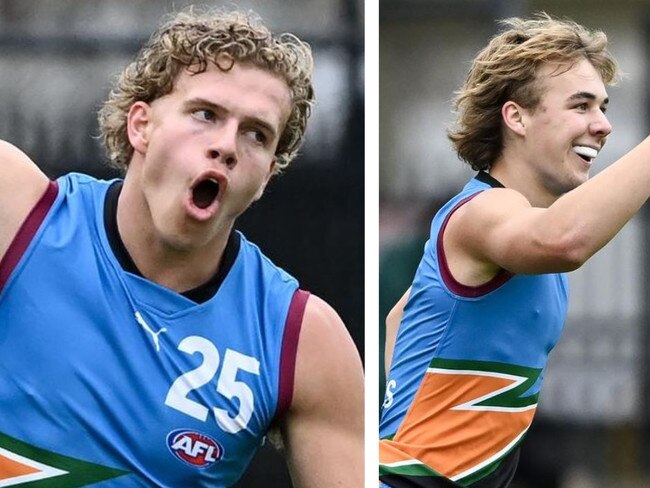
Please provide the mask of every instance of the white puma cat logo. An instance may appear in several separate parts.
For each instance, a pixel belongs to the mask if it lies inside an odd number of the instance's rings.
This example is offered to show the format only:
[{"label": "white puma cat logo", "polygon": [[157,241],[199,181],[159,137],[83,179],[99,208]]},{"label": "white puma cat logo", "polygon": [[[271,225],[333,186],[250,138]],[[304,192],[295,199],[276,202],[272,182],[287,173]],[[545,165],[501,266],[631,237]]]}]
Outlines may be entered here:
[{"label": "white puma cat logo", "polygon": [[135,314],[136,321],[149,333],[150,333],[153,339],[155,347],[157,352],[160,351],[159,337],[158,336],[167,330],[165,327],[161,328],[158,332],[154,332],[145,321],[139,311],[136,311]]}]

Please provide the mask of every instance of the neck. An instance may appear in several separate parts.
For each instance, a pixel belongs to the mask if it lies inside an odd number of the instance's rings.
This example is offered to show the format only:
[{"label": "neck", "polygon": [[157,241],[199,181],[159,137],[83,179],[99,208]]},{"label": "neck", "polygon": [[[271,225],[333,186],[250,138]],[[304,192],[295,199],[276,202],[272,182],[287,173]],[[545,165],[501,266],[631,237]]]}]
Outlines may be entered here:
[{"label": "neck", "polygon": [[165,240],[156,229],[146,201],[136,182],[129,178],[127,173],[117,204],[117,225],[119,235],[128,253],[142,276],[161,285],[181,293],[191,290],[209,281],[218,272],[231,231],[231,227],[218,233],[207,242],[196,245],[179,246]]},{"label": "neck", "polygon": [[513,155],[504,151],[504,154],[493,163],[490,169],[489,173],[506,187],[517,191],[523,195],[529,201],[532,206],[542,208],[547,208],[559,198],[559,195],[554,195],[546,189],[540,180],[529,168],[526,159],[520,155]]}]

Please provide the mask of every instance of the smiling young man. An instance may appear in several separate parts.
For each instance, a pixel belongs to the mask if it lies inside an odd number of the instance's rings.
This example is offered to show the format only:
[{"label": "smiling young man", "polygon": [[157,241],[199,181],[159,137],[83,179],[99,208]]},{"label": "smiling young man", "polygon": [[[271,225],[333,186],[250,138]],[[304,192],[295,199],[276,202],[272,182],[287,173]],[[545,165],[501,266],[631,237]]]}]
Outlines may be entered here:
[{"label": "smiling young man", "polygon": [[51,182],[23,152],[7,143],[0,144],[0,363],[0,457],[0,481],[15,486],[41,480],[63,486],[230,486],[235,483],[270,430],[279,429],[295,487],[363,486],[363,441],[362,372],[359,356],[340,318],[323,300],[299,289],[296,280],[274,265],[232,225],[263,192],[271,176],[290,163],[302,141],[313,98],[310,48],[292,35],[273,36],[255,17],[235,12],[182,12],[161,26],[122,75],[99,116],[102,135],[112,161],[125,170],[125,179],[106,182],[75,173]]},{"label": "smiling young man", "polygon": [[616,63],[607,50],[607,40],[603,32],[591,32],[573,22],[556,20],[542,14],[530,20],[513,18],[503,22],[505,28],[477,56],[457,97],[458,122],[448,134],[461,158],[480,173],[433,218],[430,237],[412,285],[387,317],[386,364],[390,367],[380,426],[380,478],[383,485],[396,488],[458,486],[492,488],[508,486],[516,469],[521,442],[534,417],[548,355],[561,334],[567,307],[567,281],[564,273],[576,269],[613,238],[650,196],[650,138],[590,180],[589,171],[612,129],[605,115],[608,99],[605,86],[616,81]]}]

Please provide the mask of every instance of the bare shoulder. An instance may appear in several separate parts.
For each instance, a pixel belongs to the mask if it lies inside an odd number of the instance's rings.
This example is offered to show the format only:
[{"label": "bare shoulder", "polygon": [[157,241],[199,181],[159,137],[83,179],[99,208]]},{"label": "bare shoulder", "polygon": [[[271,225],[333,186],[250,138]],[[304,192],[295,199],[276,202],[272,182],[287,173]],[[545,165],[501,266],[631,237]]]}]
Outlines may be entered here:
[{"label": "bare shoulder", "polygon": [[443,244],[449,271],[456,281],[466,286],[479,286],[489,281],[503,268],[511,270],[510,261],[503,258],[503,254],[512,255],[510,242],[520,239],[520,234],[526,227],[520,222],[530,216],[531,205],[523,195],[515,190],[504,188],[493,188],[482,192],[457,209],[450,217],[443,235]]},{"label": "bare shoulder", "polygon": [[554,204],[549,207],[533,206],[522,194],[510,189],[490,189],[475,197],[450,217],[443,239],[449,269],[456,280],[465,285],[478,286],[495,276],[499,269],[505,269],[512,273],[538,274],[564,272],[576,269],[584,262],[584,256],[580,252],[580,242],[575,239],[574,225],[566,225],[566,207],[558,207]]},{"label": "bare shoulder", "polygon": [[0,141],[0,199],[10,199],[14,204],[24,200],[28,200],[40,197],[48,183],[48,178],[25,153],[15,146],[5,141]]},{"label": "bare shoulder", "polygon": [[21,150],[9,142],[0,140],[0,160],[3,170],[0,174],[0,182],[4,182],[10,178],[31,175],[35,177],[47,179],[46,177],[33,161]]},{"label": "bare shoulder", "polygon": [[340,317],[330,305],[320,298],[311,294],[306,305],[298,346],[295,401],[307,404],[319,401],[319,397],[326,395],[326,390],[341,388],[362,388],[363,378],[360,357],[349,333]]},{"label": "bare shoulder", "polygon": [[348,488],[362,488],[364,457],[363,373],[360,358],[355,346],[340,317],[327,303],[311,294],[306,306],[298,344],[293,402],[283,422],[282,431],[289,469],[295,488],[343,487]]},{"label": "bare shoulder", "polygon": [[0,258],[2,257],[23,221],[45,191],[49,181],[47,177],[27,155],[15,146],[5,141],[0,141]]},{"label": "bare shoulder", "polygon": [[507,188],[493,188],[488,190],[483,191],[460,208],[457,213],[459,217],[481,219],[482,221],[494,219],[498,219],[502,215],[530,208],[530,203],[522,194],[515,190]]},{"label": "bare shoulder", "polygon": [[457,209],[451,216],[445,231],[445,243],[452,243],[455,247],[468,248],[475,247],[480,250],[485,249],[486,244],[496,232],[497,236],[504,225],[518,221],[518,217],[528,215],[531,209],[531,204],[522,194],[514,190],[505,188],[494,188],[482,192]]}]

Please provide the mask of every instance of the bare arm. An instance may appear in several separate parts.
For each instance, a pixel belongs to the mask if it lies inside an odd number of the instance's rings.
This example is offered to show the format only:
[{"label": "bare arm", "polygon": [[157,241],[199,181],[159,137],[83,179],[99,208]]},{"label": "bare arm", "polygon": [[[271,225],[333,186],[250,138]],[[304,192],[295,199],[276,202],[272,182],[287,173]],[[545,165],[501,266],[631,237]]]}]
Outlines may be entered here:
[{"label": "bare arm", "polygon": [[[510,189],[495,189],[486,191],[463,206],[451,217],[444,238],[444,249],[452,253],[450,266],[452,270],[463,269],[463,260],[470,259],[483,264],[487,275],[498,266],[517,273],[538,273],[570,271],[578,268],[590,257],[605,245],[640,208],[650,195],[650,137],[634,149],[590,180],[562,196],[547,209],[531,207],[524,197]],[[466,254],[453,255],[456,248],[462,248]]]},{"label": "bare arm", "polygon": [[385,360],[385,374],[388,376],[393,355],[396,338],[399,327],[405,306],[409,296],[411,288],[410,287],[390,311],[386,318],[386,334],[384,358]]},{"label": "bare arm", "polygon": [[360,359],[355,347],[341,320],[331,307],[319,298],[311,295],[307,303],[299,340],[293,403],[281,428],[293,485],[297,488],[342,487],[349,488],[363,487],[364,454],[363,375]]},{"label": "bare arm", "polygon": [[0,141],[0,260],[1,260],[24,220],[46,190],[48,182],[46,175],[34,164],[32,160],[16,147],[4,141]]}]

